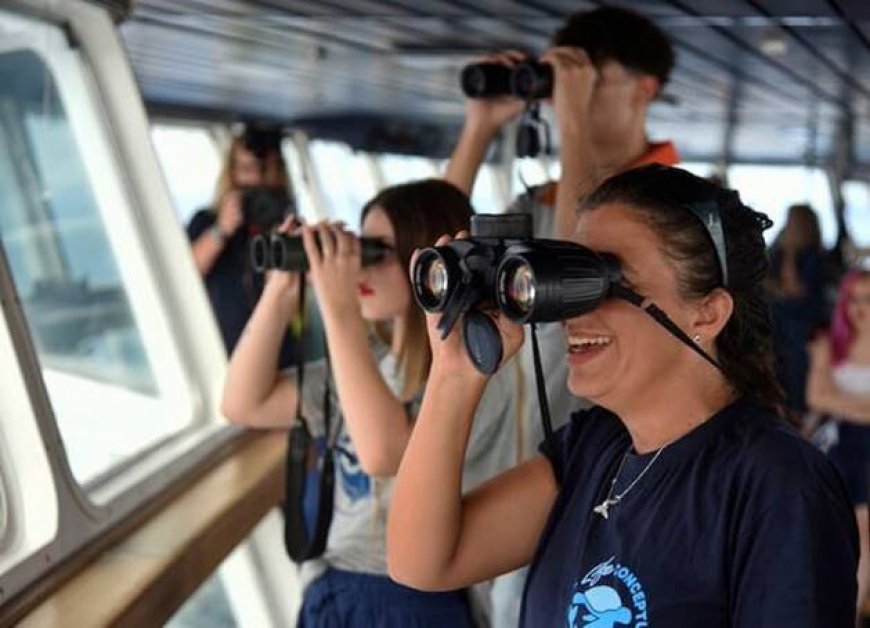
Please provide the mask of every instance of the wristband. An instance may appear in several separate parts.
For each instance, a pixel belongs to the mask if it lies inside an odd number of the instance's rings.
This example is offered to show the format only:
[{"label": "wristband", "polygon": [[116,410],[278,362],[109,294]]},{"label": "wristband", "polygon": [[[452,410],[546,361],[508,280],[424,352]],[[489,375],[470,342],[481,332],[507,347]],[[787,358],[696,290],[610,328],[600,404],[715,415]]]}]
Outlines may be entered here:
[{"label": "wristband", "polygon": [[207,231],[208,235],[217,243],[224,244],[227,239],[227,235],[221,229],[218,224],[213,224]]}]

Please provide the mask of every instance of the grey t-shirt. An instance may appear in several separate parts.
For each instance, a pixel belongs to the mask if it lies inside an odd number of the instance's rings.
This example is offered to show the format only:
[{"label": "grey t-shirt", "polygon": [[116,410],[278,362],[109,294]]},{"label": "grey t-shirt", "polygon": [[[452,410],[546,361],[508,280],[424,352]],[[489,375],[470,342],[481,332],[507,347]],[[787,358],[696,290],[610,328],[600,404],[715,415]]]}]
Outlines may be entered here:
[{"label": "grey t-shirt", "polygon": [[[324,556],[303,564],[301,576],[303,588],[325,571],[328,566],[343,570],[386,575],[386,519],[391,500],[393,478],[368,477],[360,467],[353,444],[342,424],[338,440],[341,451],[336,458],[336,477],[333,518]],[[503,366],[490,380],[475,416],[463,471],[463,490],[469,490],[517,463],[517,428],[519,420],[518,396],[522,395],[522,383],[515,361]],[[315,436],[323,434],[323,398],[326,369],[324,360],[306,364],[303,398],[304,411]],[[390,389],[398,396],[403,388],[395,357],[387,353],[379,360],[379,369]],[[334,385],[330,384],[333,413],[331,424],[334,430],[339,421],[339,406]],[[422,398],[422,392],[408,404],[409,420],[417,415]],[[291,377],[295,377],[293,368],[284,372]]]}]

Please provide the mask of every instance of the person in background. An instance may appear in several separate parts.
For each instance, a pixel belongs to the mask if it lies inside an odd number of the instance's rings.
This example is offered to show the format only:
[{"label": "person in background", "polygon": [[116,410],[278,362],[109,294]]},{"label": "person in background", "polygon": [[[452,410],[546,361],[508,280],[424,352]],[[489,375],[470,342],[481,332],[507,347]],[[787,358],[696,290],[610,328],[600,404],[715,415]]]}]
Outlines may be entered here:
[{"label": "person in background", "polygon": [[[553,105],[558,126],[560,143],[561,180],[528,189],[507,211],[532,214],[535,238],[571,238],[576,222],[576,201],[609,174],[650,163],[673,165],[680,159],[672,142],[651,142],[646,132],[648,109],[666,85],[674,64],[674,51],[666,34],[645,16],[624,8],[608,7],[571,14],[553,35],[551,48],[540,55],[540,61],[552,65],[554,73]],[[478,171],[492,139],[523,110],[524,102],[511,97],[465,100],[465,122],[444,177],[470,194]],[[546,324],[537,326],[543,370],[550,375],[546,382],[547,395],[556,426],[585,403],[567,391],[567,364],[564,358],[565,337],[560,324]],[[532,350],[530,341],[523,347],[519,360],[525,375],[524,432],[528,437],[524,454],[530,457],[543,434],[533,370]],[[525,572],[497,580],[493,592],[495,628],[516,626]],[[507,51],[481,60],[514,66],[527,56],[517,51]]]},{"label": "person in background", "polygon": [[810,346],[810,368],[807,389],[807,402],[812,411],[834,418],[837,423],[837,439],[828,453],[845,478],[853,500],[858,526],[861,552],[858,573],[858,617],[867,599],[870,588],[870,518],[867,513],[870,489],[870,273],[866,270],[854,270],[847,273],[841,283],[829,332],[816,338]]},{"label": "person in background", "polygon": [[[441,340],[434,315],[428,319],[433,356],[425,397],[396,479],[387,535],[389,573],[399,582],[429,591],[461,587],[531,563],[520,616],[523,628],[563,626],[686,626],[712,628],[853,628],[858,541],[846,487],[831,462],[780,419],[782,396],[773,368],[770,319],[764,287],[767,265],[763,230],[772,225],[767,217],[744,205],[737,194],[679,169],[650,164],[610,178],[583,201],[574,241],[597,253],[614,256],[621,267],[619,286],[593,310],[563,321],[568,336],[569,390],[594,402],[541,445],[540,454],[463,496],[457,488],[462,456],[486,377],[475,371],[456,332]],[[506,357],[516,352],[523,341],[523,328],[494,312]]]},{"label": "person in background", "polygon": [[786,223],[770,249],[770,284],[774,325],[774,337],[778,375],[786,393],[788,406],[793,420],[799,421],[806,411],[806,388],[809,360],[806,348],[815,333],[825,322],[825,264],[818,219],[814,210],[808,204],[796,204],[788,209]]},{"label": "person in background", "polygon": [[[393,479],[412,431],[427,379],[431,357],[424,315],[413,299],[407,270],[413,250],[428,245],[442,233],[467,229],[473,212],[467,196],[445,181],[429,179],[386,188],[364,206],[361,219],[362,236],[381,238],[392,250],[379,264],[360,268],[359,240],[336,223],[302,228],[310,272],[324,324],[338,401],[331,406],[344,414],[335,463],[337,471],[333,520],[323,557],[302,564],[304,593],[299,625],[305,628],[472,626],[472,614],[465,590],[424,594],[394,583],[386,575],[385,525],[391,501]],[[278,346],[282,333],[298,308],[299,275],[274,271],[268,280],[262,297],[231,359],[221,409],[231,421],[254,428],[290,428],[300,392],[292,373],[277,369]],[[517,373],[507,367],[491,381],[478,412],[478,426],[472,436],[460,483],[467,490],[515,464]],[[316,418],[323,392],[322,373],[318,380],[306,370],[303,403],[305,413],[322,434],[323,421]],[[376,325],[385,344],[372,348],[368,324]],[[313,241],[319,235],[320,249]]]},{"label": "person in background", "polygon": [[[262,277],[249,268],[248,246],[251,235],[259,231],[258,227],[246,223],[242,205],[244,190],[252,188],[264,187],[276,190],[292,200],[292,194],[286,166],[280,148],[281,135],[278,129],[248,127],[244,132],[233,138],[219,175],[212,207],[201,209],[193,215],[186,229],[196,266],[203,278],[227,353],[232,353],[263,289]],[[280,364],[287,367],[294,362],[297,343],[289,330],[281,345]]]}]

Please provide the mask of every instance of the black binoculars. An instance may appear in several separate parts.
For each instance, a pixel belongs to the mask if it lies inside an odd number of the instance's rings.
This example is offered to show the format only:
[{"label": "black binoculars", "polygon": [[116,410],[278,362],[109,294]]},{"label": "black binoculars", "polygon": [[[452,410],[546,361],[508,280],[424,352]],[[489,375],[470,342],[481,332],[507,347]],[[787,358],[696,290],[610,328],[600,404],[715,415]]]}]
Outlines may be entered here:
[{"label": "black binoculars", "polygon": [[443,246],[423,249],[416,259],[412,271],[413,295],[424,310],[442,314],[437,327],[445,339],[459,318],[463,316],[463,336],[467,351],[476,367],[484,373],[491,374],[498,368],[503,356],[500,335],[494,323],[481,310],[496,309],[517,323],[551,322],[578,316],[593,310],[608,297],[621,280],[621,271],[616,258],[567,241],[533,239],[531,216],[527,214],[476,215],[471,218],[470,238],[454,240]]},{"label": "black binoculars", "polygon": [[[268,270],[279,270],[299,272],[307,271],[309,266],[301,235],[275,234],[260,234],[251,238],[249,246],[249,256],[251,268],[257,272],[264,272]],[[378,238],[360,237],[362,265],[366,266],[375,264],[383,260],[393,248]],[[319,235],[315,233],[315,238],[319,247]]]},{"label": "black binoculars", "polygon": [[488,62],[467,65],[463,70],[460,77],[462,90],[468,98],[489,98],[501,96],[512,96],[524,100],[537,100],[551,97],[553,87],[553,71],[551,65],[539,62],[535,57],[530,57],[518,65],[511,67],[498,63]]}]

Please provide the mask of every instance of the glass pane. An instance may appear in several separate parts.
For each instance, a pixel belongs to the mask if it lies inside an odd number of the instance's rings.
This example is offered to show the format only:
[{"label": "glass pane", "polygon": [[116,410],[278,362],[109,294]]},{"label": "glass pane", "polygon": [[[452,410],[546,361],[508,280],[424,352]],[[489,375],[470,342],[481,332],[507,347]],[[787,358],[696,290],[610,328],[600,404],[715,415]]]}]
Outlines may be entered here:
[{"label": "glass pane", "polygon": [[476,213],[501,213],[505,211],[506,207],[497,192],[494,170],[492,166],[488,164],[484,164],[480,169],[477,176],[472,193],[472,204]]},{"label": "glass pane", "polygon": [[[43,374],[74,475],[82,484],[188,424],[189,414],[178,410],[185,390],[166,337],[161,338],[161,372],[157,378],[143,338],[140,308],[146,308],[155,317],[156,296],[148,293],[140,255],[133,268],[123,268],[117,261],[122,249],[129,261],[131,243],[113,241],[105,220],[118,224],[118,215],[126,212],[110,168],[95,165],[106,157],[93,116],[95,108],[89,107],[83,82],[66,72],[60,86],[48,65],[33,51],[20,50],[0,54],[0,236],[43,369]],[[156,338],[153,324],[148,330],[149,338]],[[138,303],[135,313],[130,302]]]},{"label": "glass pane", "polygon": [[552,176],[548,163],[541,159],[524,158],[514,160],[513,164],[512,193],[514,197],[521,195],[525,192],[527,186],[532,187],[538,186],[543,184],[550,180]]},{"label": "glass pane", "polygon": [[1,477],[0,480],[0,548],[3,544],[2,542],[6,533],[8,522],[8,510],[4,484]]},{"label": "glass pane", "polygon": [[389,186],[407,182],[439,176],[431,159],[422,157],[390,154],[383,154],[378,157],[386,186]]},{"label": "glass pane", "polygon": [[870,184],[863,181],[845,181],[842,190],[845,202],[845,215],[848,231],[855,245],[863,248],[870,247]]},{"label": "glass pane", "polygon": [[166,179],[180,224],[187,224],[196,211],[212,204],[216,184],[221,166],[221,157],[207,130],[191,126],[173,126],[157,124],[151,128],[152,140]]},{"label": "glass pane", "polygon": [[283,140],[282,145],[282,152],[289,171],[293,190],[299,214],[303,218],[310,223],[317,222],[318,218],[311,190],[311,183],[306,176],[298,150],[291,140]]},{"label": "glass pane", "polygon": [[678,167],[688,171],[700,177],[709,178],[716,175],[716,165],[711,162],[689,162],[687,161],[678,163]]},{"label": "glass pane", "polygon": [[835,243],[837,230],[833,204],[826,176],[821,170],[794,166],[769,166],[735,165],[730,168],[728,174],[728,184],[739,192],[743,202],[768,215],[774,222],[774,227],[766,232],[765,237],[768,243],[772,242],[785,223],[786,211],[790,205],[798,203],[809,203],[818,214],[824,246],[830,247]]},{"label": "glass pane", "polygon": [[318,141],[310,142],[310,153],[322,187],[330,219],[344,221],[350,229],[359,231],[359,217],[364,204],[376,194],[376,186],[369,163],[364,155],[355,153],[345,143]]},{"label": "glass pane", "polygon": [[226,588],[219,574],[215,574],[203,583],[166,624],[166,628],[237,628],[238,624],[234,616],[228,600]]}]

